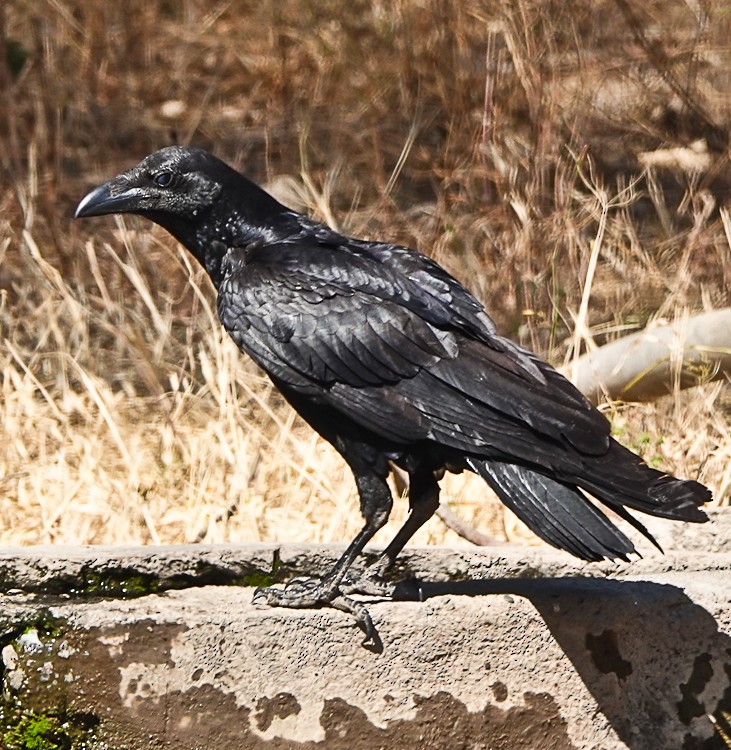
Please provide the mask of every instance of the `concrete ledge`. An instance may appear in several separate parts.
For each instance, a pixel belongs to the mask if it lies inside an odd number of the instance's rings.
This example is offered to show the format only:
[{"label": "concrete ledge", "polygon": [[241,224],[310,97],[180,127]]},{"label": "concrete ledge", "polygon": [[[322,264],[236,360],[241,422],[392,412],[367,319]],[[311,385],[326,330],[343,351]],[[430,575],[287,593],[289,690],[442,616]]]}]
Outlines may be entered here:
[{"label": "concrete ledge", "polygon": [[44,732],[58,743],[47,747],[124,748],[311,749],[440,748],[644,750],[726,748],[731,714],[731,552],[675,554],[642,560],[631,566],[586,566],[559,552],[501,546],[492,550],[409,550],[402,568],[424,579],[425,602],[368,602],[385,647],[379,655],[364,649],[349,616],[333,610],[295,611],[252,608],[250,588],[223,584],[258,583],[326,569],[339,548],[270,546],[232,547],[21,549],[0,552],[0,636],[3,648],[1,722],[8,748],[26,732]]}]

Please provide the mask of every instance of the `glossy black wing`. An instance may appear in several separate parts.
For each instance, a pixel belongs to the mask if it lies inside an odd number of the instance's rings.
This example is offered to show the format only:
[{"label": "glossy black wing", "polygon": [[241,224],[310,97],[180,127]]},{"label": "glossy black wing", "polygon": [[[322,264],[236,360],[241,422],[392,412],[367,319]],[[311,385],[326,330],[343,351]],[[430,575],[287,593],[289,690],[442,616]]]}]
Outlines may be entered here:
[{"label": "glossy black wing", "polygon": [[326,389],[337,383],[354,387],[392,383],[414,376],[419,370],[444,358],[456,357],[458,351],[454,333],[438,328],[400,304],[398,289],[387,280],[368,275],[357,257],[333,257],[332,251],[310,246],[273,245],[262,250],[262,257],[253,261],[230,252],[229,270],[219,289],[219,314],[225,328],[238,344],[275,377],[293,385],[311,385]]},{"label": "glossy black wing", "polygon": [[555,442],[565,440],[586,453],[601,453],[608,448],[609,424],[568,381],[546,364],[496,334],[482,307],[464,288],[430,260],[405,249],[356,243],[338,246],[301,241],[264,246],[254,252],[229,251],[225,276],[219,290],[219,313],[224,326],[242,350],[246,351],[272,376],[304,393],[315,394],[367,427],[400,440],[435,439],[465,451],[474,446],[506,443],[506,455],[526,456],[540,432]]}]

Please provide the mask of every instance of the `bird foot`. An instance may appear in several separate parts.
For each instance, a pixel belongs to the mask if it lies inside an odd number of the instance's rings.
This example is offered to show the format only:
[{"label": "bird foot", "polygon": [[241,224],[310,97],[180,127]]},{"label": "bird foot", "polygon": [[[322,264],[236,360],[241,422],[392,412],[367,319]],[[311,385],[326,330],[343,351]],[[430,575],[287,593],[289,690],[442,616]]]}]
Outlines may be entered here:
[{"label": "bird foot", "polygon": [[360,628],[364,631],[365,637],[362,644],[368,648],[378,651],[382,650],[382,643],[366,607],[343,593],[340,588],[327,579],[307,578],[295,578],[286,583],[283,588],[269,587],[256,589],[253,596],[254,605],[266,605],[274,607],[305,608],[331,607],[351,614]]},{"label": "bird foot", "polygon": [[384,580],[380,569],[374,566],[357,573],[346,575],[340,585],[340,590],[347,594],[360,594],[388,598],[399,601],[424,601],[420,582],[416,578],[395,583]]},{"label": "bird foot", "polygon": [[386,598],[393,598],[396,588],[396,584],[386,581],[381,578],[380,574],[365,568],[364,572],[347,575],[340,584],[340,589],[347,594],[361,594]]},{"label": "bird foot", "polygon": [[260,587],[255,590],[252,603],[292,608],[313,608],[329,604],[339,593],[337,586],[333,586],[326,580],[314,578],[295,578],[285,583],[284,588],[274,587]]}]

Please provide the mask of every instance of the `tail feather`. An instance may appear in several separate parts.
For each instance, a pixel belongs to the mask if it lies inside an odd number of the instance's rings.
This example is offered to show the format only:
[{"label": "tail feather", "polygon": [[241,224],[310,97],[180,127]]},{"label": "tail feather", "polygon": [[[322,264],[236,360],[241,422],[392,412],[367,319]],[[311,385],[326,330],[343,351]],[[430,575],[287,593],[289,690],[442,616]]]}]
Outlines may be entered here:
[{"label": "tail feather", "polygon": [[661,547],[644,525],[626,509],[631,508],[654,516],[693,522],[705,522],[708,516],[698,507],[711,499],[711,492],[700,483],[690,480],[681,480],[651,468],[636,455],[613,440],[609,450],[604,456],[585,456],[580,472],[557,478],[524,466],[471,457],[467,459],[467,465],[488,483],[506,505],[542,539],[585,560],[597,561],[605,558],[627,560],[629,555],[636,552],[634,545],[591,501],[582,490],[608,507],[642,534],[661,551]]},{"label": "tail feather", "polygon": [[691,480],[681,480],[649,467],[635,453],[613,440],[609,451],[602,457],[593,457],[585,463],[586,469],[580,476],[570,478],[571,483],[575,483],[615,510],[619,506],[625,506],[654,516],[692,522],[703,522],[708,520],[706,514],[698,507],[712,499],[711,491],[698,482]]},{"label": "tail feather", "polygon": [[[468,465],[487,482],[510,509],[540,537],[550,544],[588,561],[598,561],[605,558],[628,560],[631,553],[637,553],[633,543],[576,488],[521,466],[477,459],[468,459]],[[642,531],[652,542],[657,543],[642,525],[637,521],[634,526]]]},{"label": "tail feather", "polygon": [[646,538],[662,553],[664,553],[663,549],[646,527],[625,508],[620,504],[607,503],[614,513],[632,526]]}]

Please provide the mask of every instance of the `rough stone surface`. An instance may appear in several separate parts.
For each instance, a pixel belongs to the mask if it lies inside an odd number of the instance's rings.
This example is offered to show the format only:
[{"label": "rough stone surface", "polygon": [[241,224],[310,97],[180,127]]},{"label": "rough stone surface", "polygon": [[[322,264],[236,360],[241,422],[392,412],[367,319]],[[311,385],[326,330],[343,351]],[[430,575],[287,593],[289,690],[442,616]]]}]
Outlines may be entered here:
[{"label": "rough stone surface", "polygon": [[405,554],[401,572],[422,577],[424,602],[366,600],[384,645],[381,654],[365,649],[349,615],[332,610],[282,610],[253,608],[250,587],[225,584],[261,582],[325,570],[338,548],[294,546],[20,549],[0,552],[0,637],[3,732],[33,717],[49,716],[74,733],[73,747],[106,748],[328,749],[433,748],[448,750],[616,750],[719,750],[730,746],[731,692],[731,551],[701,552],[702,544],[690,545],[698,551],[650,557],[628,566],[584,565],[561,553],[505,546],[475,550],[413,549]]}]

